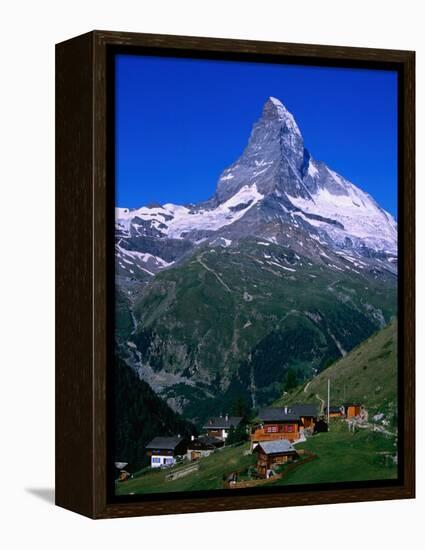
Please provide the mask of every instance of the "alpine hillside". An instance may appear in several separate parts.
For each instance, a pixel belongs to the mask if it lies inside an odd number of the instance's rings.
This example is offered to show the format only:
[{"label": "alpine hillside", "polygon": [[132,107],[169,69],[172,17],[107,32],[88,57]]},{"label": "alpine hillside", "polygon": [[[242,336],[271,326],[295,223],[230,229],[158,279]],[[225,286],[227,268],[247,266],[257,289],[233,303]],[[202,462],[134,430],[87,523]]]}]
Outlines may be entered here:
[{"label": "alpine hillside", "polygon": [[398,416],[397,411],[397,321],[393,320],[390,324],[375,333],[345,356],[304,384],[287,392],[274,403],[278,406],[290,405],[300,401],[307,403],[314,403],[322,408],[326,405],[328,380],[330,381],[331,397],[331,406],[339,406],[351,401],[361,403],[368,409],[370,419],[374,414],[383,414],[392,426],[396,424]]},{"label": "alpine hillside", "polygon": [[305,147],[301,132],[293,116],[278,99],[269,98],[241,156],[221,173],[214,195],[203,203],[184,205],[167,204],[145,206],[138,209],[116,208],[116,337],[118,353],[173,409],[198,422],[208,414],[229,411],[236,399],[244,399],[250,408],[270,403],[285,389],[288,373],[300,383],[316,374],[388,323],[397,314],[397,224],[393,217],[378,205],[371,196],[320,161],[315,160]]}]

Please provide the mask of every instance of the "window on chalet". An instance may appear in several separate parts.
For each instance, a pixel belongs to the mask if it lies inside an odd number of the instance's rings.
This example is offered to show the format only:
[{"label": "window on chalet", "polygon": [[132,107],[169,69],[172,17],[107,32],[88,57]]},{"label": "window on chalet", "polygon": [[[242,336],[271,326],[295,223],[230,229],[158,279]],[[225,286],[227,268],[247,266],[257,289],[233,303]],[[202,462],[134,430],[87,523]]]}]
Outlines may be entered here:
[{"label": "window on chalet", "polygon": [[161,458],[159,457],[152,457],[152,463],[159,463],[161,462]]},{"label": "window on chalet", "polygon": [[269,433],[274,433],[278,432],[278,426],[268,426],[266,430],[268,434]]}]

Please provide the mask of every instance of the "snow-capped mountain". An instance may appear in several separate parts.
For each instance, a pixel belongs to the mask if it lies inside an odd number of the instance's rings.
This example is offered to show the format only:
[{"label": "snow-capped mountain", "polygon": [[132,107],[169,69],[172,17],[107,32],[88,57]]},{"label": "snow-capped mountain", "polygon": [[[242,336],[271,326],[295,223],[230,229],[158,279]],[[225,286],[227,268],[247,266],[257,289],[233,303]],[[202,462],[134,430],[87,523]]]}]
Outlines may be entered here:
[{"label": "snow-capped mountain", "polygon": [[236,242],[250,234],[284,245],[294,240],[289,232],[298,228],[295,246],[299,248],[299,242],[306,239],[316,249],[318,243],[336,252],[368,258],[378,257],[381,266],[383,261],[389,271],[395,271],[397,252],[397,224],[393,217],[378,205],[372,197],[321,162],[314,159],[304,145],[303,137],[293,116],[279,100],[271,97],[265,103],[261,117],[254,125],[247,147],[239,159],[223,171],[218,181],[215,195],[209,200],[197,205],[184,206],[171,204],[135,209],[116,208],[116,233],[122,240],[117,252],[123,264],[129,252],[124,252],[131,238],[133,248],[137,239],[144,238],[139,244],[148,245],[145,251],[136,246],[136,253],[149,255],[136,257],[147,265],[136,264],[153,273],[172,264],[178,257],[162,257],[151,253],[152,240],[184,240],[189,243],[187,247],[178,246],[182,253],[192,247],[221,238],[223,244]]},{"label": "snow-capped mountain", "polygon": [[368,194],[313,157],[305,147],[302,135],[292,114],[276,98],[269,98],[258,121],[254,124],[247,146],[238,159],[221,173],[214,196],[196,205],[163,204],[132,209],[116,208],[116,337],[118,354],[174,409],[198,421],[204,415],[229,410],[234,396],[241,395],[253,406],[270,403],[281,389],[281,382],[288,369],[293,369],[299,382],[312,376],[388,323],[397,313],[397,223]]}]

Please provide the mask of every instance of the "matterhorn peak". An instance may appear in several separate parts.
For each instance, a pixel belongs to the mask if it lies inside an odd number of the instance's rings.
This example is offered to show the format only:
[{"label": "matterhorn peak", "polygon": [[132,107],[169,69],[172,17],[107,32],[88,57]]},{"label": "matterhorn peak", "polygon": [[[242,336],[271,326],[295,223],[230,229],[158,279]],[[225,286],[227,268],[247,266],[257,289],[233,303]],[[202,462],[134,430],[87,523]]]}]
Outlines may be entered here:
[{"label": "matterhorn peak", "polygon": [[[281,101],[270,96],[263,106],[263,113],[254,124],[248,143],[241,155],[220,174],[214,196],[202,203],[182,206],[172,204],[152,205],[135,210],[117,209],[117,226],[123,238],[132,238],[136,235],[157,239],[168,238],[176,240],[186,239],[198,244],[210,239],[222,238],[227,245],[247,236],[266,238],[270,227],[279,225],[279,244],[291,242],[291,229],[285,230],[284,226],[296,228],[297,232],[304,232],[307,240],[334,248],[343,253],[347,251],[369,258],[377,254],[391,258],[385,268],[392,272],[396,269],[394,262],[397,254],[397,224],[393,217],[382,209],[369,195],[321,162],[316,161],[304,147],[303,139],[294,118]],[[159,254],[162,248],[154,245],[145,253],[142,272],[146,274],[145,262],[149,261],[147,274],[152,276],[151,269],[161,269],[175,259],[173,255],[162,258]],[[353,265],[359,269],[367,265],[354,261]],[[305,246],[298,239],[295,246]],[[243,218],[245,223],[236,223]]]},{"label": "matterhorn peak", "polygon": [[305,189],[300,190],[302,171],[305,159],[305,150],[302,136],[293,116],[279,99],[270,96],[263,106],[262,114],[254,125],[247,145],[241,157],[232,165],[223,171],[219,180],[215,196],[216,200],[221,203],[227,200],[249,182],[250,186],[256,183],[256,187],[261,194],[268,195],[273,194],[277,189],[281,192],[289,190],[295,181],[294,193],[309,196]]},{"label": "matterhorn peak", "polygon": [[282,120],[288,111],[287,110],[281,101],[273,97],[269,97],[265,103],[263,107],[262,118],[271,119],[271,120],[275,119]]},{"label": "matterhorn peak", "polygon": [[263,108],[266,112],[267,111],[282,113],[287,110],[286,108],[280,100],[272,96],[270,96],[265,103]]},{"label": "matterhorn peak", "polygon": [[285,106],[280,100],[274,97],[270,96],[265,103],[263,109],[262,118],[268,120],[274,120],[280,123],[284,123],[289,131],[293,132],[301,137],[301,133],[295,120],[292,114]]}]

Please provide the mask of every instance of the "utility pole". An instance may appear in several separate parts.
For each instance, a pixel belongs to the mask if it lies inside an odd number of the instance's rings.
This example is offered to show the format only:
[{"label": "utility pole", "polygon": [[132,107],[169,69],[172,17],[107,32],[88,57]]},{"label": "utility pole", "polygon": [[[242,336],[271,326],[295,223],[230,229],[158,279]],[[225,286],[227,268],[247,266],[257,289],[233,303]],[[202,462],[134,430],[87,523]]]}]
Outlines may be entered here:
[{"label": "utility pole", "polygon": [[328,379],[328,388],[327,403],[328,401],[327,410],[327,415],[328,429],[329,431],[330,425],[330,379]]}]

